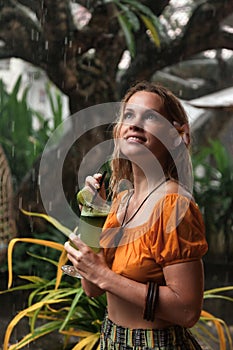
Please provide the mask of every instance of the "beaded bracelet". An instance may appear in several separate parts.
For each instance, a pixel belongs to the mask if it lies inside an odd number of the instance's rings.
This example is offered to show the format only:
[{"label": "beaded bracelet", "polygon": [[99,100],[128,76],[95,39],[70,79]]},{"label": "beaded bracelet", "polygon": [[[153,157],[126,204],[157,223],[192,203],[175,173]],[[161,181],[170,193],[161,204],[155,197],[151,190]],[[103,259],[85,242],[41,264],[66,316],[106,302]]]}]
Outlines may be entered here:
[{"label": "beaded bracelet", "polygon": [[143,318],[147,320],[148,321],[154,321],[155,315],[155,310],[156,304],[158,297],[158,291],[159,285],[156,283],[152,281],[149,281],[147,284],[147,292],[145,306],[143,316]]}]

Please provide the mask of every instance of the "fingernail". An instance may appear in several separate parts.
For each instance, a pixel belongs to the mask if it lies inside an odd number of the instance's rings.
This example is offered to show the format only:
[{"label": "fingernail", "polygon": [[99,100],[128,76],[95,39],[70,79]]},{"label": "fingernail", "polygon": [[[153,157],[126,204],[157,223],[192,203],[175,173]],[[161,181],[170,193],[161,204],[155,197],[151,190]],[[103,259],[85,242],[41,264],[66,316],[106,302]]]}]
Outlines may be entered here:
[{"label": "fingernail", "polygon": [[78,236],[73,232],[69,235],[69,239],[72,240],[76,239],[74,238]]},{"label": "fingernail", "polygon": [[97,183],[93,186],[97,189],[101,188],[99,187],[101,186]]}]

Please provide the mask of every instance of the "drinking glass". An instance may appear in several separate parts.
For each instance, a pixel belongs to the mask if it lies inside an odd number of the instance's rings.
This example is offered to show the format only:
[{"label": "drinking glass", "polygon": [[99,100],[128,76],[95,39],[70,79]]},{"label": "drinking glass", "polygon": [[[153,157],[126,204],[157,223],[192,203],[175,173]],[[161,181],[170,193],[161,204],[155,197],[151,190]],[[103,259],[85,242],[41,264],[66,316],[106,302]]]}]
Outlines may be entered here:
[{"label": "drinking glass", "polygon": [[[79,222],[79,226],[75,228],[74,233],[78,235],[81,240],[96,252],[100,251],[100,243],[99,245],[100,236],[104,223],[109,212],[109,205],[102,199],[97,197],[95,194],[91,202],[87,203],[87,202],[83,205]],[[70,276],[78,278],[82,278],[75,268],[70,265],[63,265],[62,268],[63,272]],[[71,243],[73,247],[77,249],[74,244]]]}]

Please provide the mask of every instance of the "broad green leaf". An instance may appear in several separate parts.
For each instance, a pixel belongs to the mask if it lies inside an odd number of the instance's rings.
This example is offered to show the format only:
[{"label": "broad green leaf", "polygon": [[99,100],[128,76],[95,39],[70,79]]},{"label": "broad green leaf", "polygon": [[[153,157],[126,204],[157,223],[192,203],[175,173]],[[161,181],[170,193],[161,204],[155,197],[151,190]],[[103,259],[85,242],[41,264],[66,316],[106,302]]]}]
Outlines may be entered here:
[{"label": "broad green leaf", "polygon": [[129,22],[126,17],[120,14],[119,13],[117,17],[125,36],[127,46],[132,57],[136,56],[135,55],[135,42],[134,37],[133,35],[131,26]]},{"label": "broad green leaf", "polygon": [[116,4],[119,8],[120,10],[120,14],[123,14],[125,16],[129,23],[131,27],[135,32],[139,30],[140,28],[140,24],[139,20],[137,16],[134,12],[129,9],[129,7],[121,3],[122,2],[117,1]]},{"label": "broad green leaf", "polygon": [[128,7],[131,8],[137,9],[139,13],[142,13],[146,15],[146,16],[150,16],[154,15],[152,11],[151,12],[150,8],[142,4],[140,1],[136,0],[123,0],[124,3],[127,4]]}]

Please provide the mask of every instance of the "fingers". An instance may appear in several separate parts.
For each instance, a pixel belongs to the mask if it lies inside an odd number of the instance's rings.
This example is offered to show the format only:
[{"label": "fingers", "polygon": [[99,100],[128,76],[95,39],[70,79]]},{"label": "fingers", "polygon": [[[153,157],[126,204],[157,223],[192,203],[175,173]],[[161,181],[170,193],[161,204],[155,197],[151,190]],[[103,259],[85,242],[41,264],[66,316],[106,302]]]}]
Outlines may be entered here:
[{"label": "fingers", "polygon": [[[64,247],[67,252],[67,256],[68,258],[72,263],[75,268],[78,269],[80,268],[80,264],[83,262],[83,258],[86,259],[86,258],[89,259],[91,251],[91,250],[86,244],[81,241],[79,237],[78,237],[73,234],[71,234],[69,238],[70,238],[70,240],[66,242],[65,241]],[[72,242],[77,248],[77,249],[72,246],[71,243]]]},{"label": "fingers", "polygon": [[73,232],[69,235],[69,239],[79,250],[83,250],[84,248],[89,250],[90,248],[80,239],[78,235],[77,235]]},{"label": "fingers", "polygon": [[106,174],[97,173],[92,176],[87,176],[85,182],[85,187],[89,187],[92,191],[96,193],[97,196],[96,190],[98,190],[98,192],[101,198],[106,199],[106,193],[104,183],[102,183],[103,178],[104,180],[103,176],[105,177]]},{"label": "fingers", "polygon": [[100,184],[99,183],[102,177],[102,174],[98,173],[97,173],[92,176],[87,176],[85,182],[85,186],[88,186],[92,188],[93,189],[98,189],[100,188]]}]

